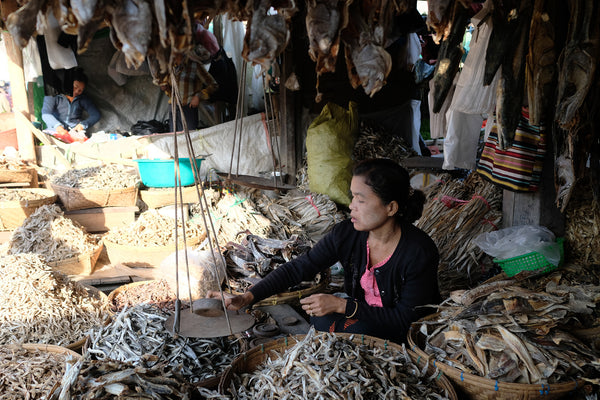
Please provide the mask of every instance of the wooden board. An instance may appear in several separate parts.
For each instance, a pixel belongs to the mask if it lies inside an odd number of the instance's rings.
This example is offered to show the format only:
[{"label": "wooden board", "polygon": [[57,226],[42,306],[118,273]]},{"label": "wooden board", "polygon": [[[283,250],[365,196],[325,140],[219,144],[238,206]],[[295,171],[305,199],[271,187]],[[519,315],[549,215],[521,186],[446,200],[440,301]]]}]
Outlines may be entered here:
[{"label": "wooden board", "polygon": [[111,229],[126,226],[135,221],[135,214],[139,209],[135,207],[113,207],[93,208],[80,210],[66,211],[65,216],[77,222],[85,227],[88,232],[105,232]]}]

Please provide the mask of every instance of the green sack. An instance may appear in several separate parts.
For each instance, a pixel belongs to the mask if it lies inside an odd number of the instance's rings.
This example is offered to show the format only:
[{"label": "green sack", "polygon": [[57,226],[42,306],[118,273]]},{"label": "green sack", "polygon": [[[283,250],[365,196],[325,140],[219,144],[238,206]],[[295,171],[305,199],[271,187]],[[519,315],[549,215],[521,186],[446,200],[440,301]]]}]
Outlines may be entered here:
[{"label": "green sack", "polygon": [[306,139],[309,186],[310,190],[314,192],[328,195],[336,203],[348,206],[351,200],[350,193],[350,184],[352,176],[352,154],[358,128],[357,104],[353,102],[349,102],[349,111],[333,103],[327,103],[320,114],[309,126]]}]

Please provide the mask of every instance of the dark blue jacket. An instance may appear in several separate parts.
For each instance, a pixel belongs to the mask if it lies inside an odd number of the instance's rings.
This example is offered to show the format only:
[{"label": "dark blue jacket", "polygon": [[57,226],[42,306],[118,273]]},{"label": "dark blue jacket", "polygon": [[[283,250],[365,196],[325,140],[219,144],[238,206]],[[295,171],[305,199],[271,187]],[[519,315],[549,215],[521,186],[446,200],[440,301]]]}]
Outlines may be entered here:
[{"label": "dark blue jacket", "polygon": [[[365,271],[367,260],[366,244],[369,233],[355,230],[349,219],[338,224],[307,253],[277,268],[258,283],[249,289],[257,302],[274,294],[285,292],[288,288],[301,282],[312,280],[316,274],[325,270],[339,261],[343,265],[345,278],[344,284],[346,293],[358,302],[358,309],[354,317],[360,320],[373,323],[381,333],[377,336],[397,342],[403,342],[411,323],[433,311],[428,308],[415,308],[420,305],[437,304],[441,301],[437,277],[439,257],[436,245],[428,235],[410,223],[403,223],[401,238],[392,256],[386,263],[375,270],[375,277],[379,289],[383,307],[374,307],[367,304],[360,280]],[[354,312],[355,304],[349,300],[345,315],[350,315]]]},{"label": "dark blue jacket", "polygon": [[[71,103],[66,96],[62,95],[44,97],[42,112],[42,118],[48,128],[53,130],[60,125],[66,128],[67,130],[81,124],[87,130],[100,119],[100,113],[92,101],[85,94],[75,97]],[[83,119],[83,111],[87,111],[88,119]]]}]

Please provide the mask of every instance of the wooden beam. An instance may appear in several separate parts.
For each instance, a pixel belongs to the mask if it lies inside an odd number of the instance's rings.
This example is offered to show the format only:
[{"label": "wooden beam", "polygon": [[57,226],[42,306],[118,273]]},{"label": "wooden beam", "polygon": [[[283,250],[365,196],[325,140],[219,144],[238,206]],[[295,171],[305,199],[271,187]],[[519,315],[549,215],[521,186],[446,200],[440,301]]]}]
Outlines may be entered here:
[{"label": "wooden beam", "polygon": [[29,128],[30,112],[23,70],[23,61],[22,52],[8,32],[2,32],[2,37],[5,42],[8,58],[8,67],[13,103],[13,112],[17,115],[23,116],[26,120],[16,117],[17,138],[20,157],[24,160],[32,162],[36,162],[35,148],[32,134]]}]

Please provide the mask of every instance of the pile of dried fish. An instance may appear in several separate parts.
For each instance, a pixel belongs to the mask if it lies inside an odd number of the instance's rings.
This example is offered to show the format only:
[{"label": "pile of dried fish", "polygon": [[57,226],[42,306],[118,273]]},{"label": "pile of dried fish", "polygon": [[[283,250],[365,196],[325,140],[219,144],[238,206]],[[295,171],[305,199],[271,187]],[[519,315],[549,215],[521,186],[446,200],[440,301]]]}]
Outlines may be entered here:
[{"label": "pile of dried fish", "polygon": [[52,204],[38,207],[33,214],[26,218],[22,225],[13,232],[8,243],[8,254],[34,253],[43,256],[47,262],[52,262],[64,260],[80,255],[91,254],[98,248],[99,238],[95,236],[87,234],[83,228],[65,216],[58,205]]},{"label": "pile of dried fish", "polygon": [[53,389],[49,395],[48,400],[77,399],[161,399],[188,400],[192,398],[190,385],[171,369],[159,364],[146,368],[116,361],[97,361],[84,357],[72,365],[68,364],[67,370],[62,379],[61,384]]},{"label": "pile of dried fish", "polygon": [[34,164],[29,163],[28,161],[17,158],[12,157],[0,156],[0,170],[11,170],[11,171],[24,169],[34,167]]},{"label": "pile of dried fish", "polygon": [[39,192],[32,191],[19,189],[20,190],[3,189],[0,193],[0,201],[25,201],[38,200],[43,199],[49,197],[49,196],[43,193]]},{"label": "pile of dried fish", "polygon": [[375,121],[366,119],[361,119],[359,125],[359,133],[353,151],[353,160],[358,161],[374,158],[388,158],[401,164],[407,158],[418,154],[408,145],[402,137],[390,133]]},{"label": "pile of dried fish", "polygon": [[600,248],[600,208],[593,198],[593,192],[586,178],[580,182],[578,182],[574,190],[574,195],[566,210],[565,217],[565,238],[568,245],[568,252],[570,260],[577,263],[588,264],[600,264],[600,253],[596,249]]},{"label": "pile of dried fish", "polygon": [[26,349],[17,345],[0,347],[0,399],[40,399],[47,395],[56,383],[60,382],[65,370],[65,361],[72,357],[63,353],[52,352],[35,349]]},{"label": "pile of dried fish", "polygon": [[169,314],[151,305],[141,304],[130,308],[126,308],[114,317],[109,325],[95,328],[90,334],[87,351],[92,358],[105,361],[114,360],[141,365],[149,368],[156,363],[164,363],[164,368],[172,369],[182,375],[189,383],[195,383],[219,376],[241,350],[239,342],[225,337],[207,339],[201,338],[188,338],[181,336],[174,338],[164,326]]},{"label": "pile of dried fish", "polygon": [[[146,247],[150,247],[167,246],[175,243],[175,219],[161,214],[156,209],[149,209],[139,215],[136,221],[126,226],[111,230],[104,237],[107,241],[123,245]],[[202,227],[190,220],[185,223],[185,233],[187,240],[202,239],[205,235]],[[180,217],[177,221],[178,237],[180,241],[183,237],[183,225]]]},{"label": "pile of dried fish", "polygon": [[563,328],[568,330],[587,329],[600,327],[600,271],[597,267],[589,265],[568,264],[548,274],[527,279],[520,283],[522,286],[534,291],[545,291],[549,293],[554,293],[558,292],[562,295],[566,295],[581,300],[585,299],[588,302],[594,303],[596,306],[589,309],[589,313],[580,313],[577,318],[569,322],[569,326]]},{"label": "pile of dried fish", "polygon": [[371,399],[404,398],[435,399],[447,398],[448,394],[442,393],[434,378],[426,376],[427,364],[422,370],[413,363],[405,350],[390,346],[385,348],[364,346],[330,333],[316,333],[312,327],[305,338],[287,349],[281,354],[268,360],[255,371],[238,375],[234,374],[229,390],[235,399],[255,399],[259,398],[288,399],[305,399],[309,398],[332,399],[362,398]]},{"label": "pile of dried fish", "polygon": [[[280,265],[293,259],[309,250],[311,245],[295,236],[287,240],[266,239],[255,235],[247,234],[240,244],[229,242],[226,247],[225,257],[226,259],[230,286],[235,289],[241,291],[256,283]],[[293,289],[295,290],[300,289],[302,285]],[[308,284],[312,285],[315,283],[311,282]],[[317,284],[320,277],[317,277]]]},{"label": "pile of dried fish", "polygon": [[128,287],[119,291],[112,296],[110,305],[113,312],[117,312],[121,311],[127,307],[131,307],[135,305],[144,303],[152,305],[164,311],[174,311],[175,306],[176,294],[170,288],[166,280],[162,279],[142,283],[138,285]]},{"label": "pile of dried fish", "polygon": [[52,182],[59,185],[75,188],[103,190],[129,188],[135,186],[139,180],[137,170],[113,164],[103,166],[98,166],[79,169],[71,169],[59,175],[52,178]]},{"label": "pile of dried fish", "polygon": [[478,246],[472,243],[472,239],[481,233],[497,230],[501,223],[502,211],[502,193],[501,189],[481,178],[479,174],[473,171],[463,183],[457,180],[434,184],[437,190],[429,190],[422,217],[416,222],[416,226],[423,230],[433,239],[437,246],[440,254],[440,260],[438,278],[443,298],[452,290],[468,288],[470,284],[477,283],[487,271],[481,268],[481,260],[486,256]]},{"label": "pile of dried fish", "polygon": [[468,291],[454,291],[448,300],[439,306],[439,313],[427,319],[415,322],[411,328],[425,337],[424,351],[439,360],[460,370],[494,380],[529,384],[568,382],[577,377],[590,376],[600,371],[600,359],[587,345],[560,329],[582,314],[590,313],[595,304],[582,290],[567,291],[551,282],[546,286],[546,291],[535,292],[516,285],[513,280],[490,282]]},{"label": "pile of dried fish", "polygon": [[59,345],[67,345],[81,340],[91,328],[100,325],[109,312],[106,302],[102,299],[91,295],[85,287],[67,278],[64,274],[54,271],[35,254],[22,254],[14,256],[7,256],[0,258],[0,296],[0,344],[13,343],[43,343]]},{"label": "pile of dried fish", "polygon": [[[254,202],[250,196],[243,192],[233,193],[227,192],[219,196],[207,196],[210,206],[208,211],[218,237],[219,243],[225,243],[238,240],[239,233],[248,231],[253,234],[267,237],[271,234],[272,228],[272,222],[258,211]],[[204,226],[203,218],[201,212],[201,208],[199,204],[195,204],[190,207],[191,220],[198,224]]]}]

